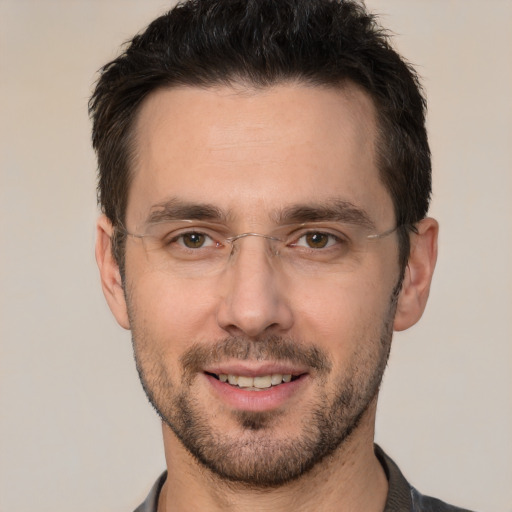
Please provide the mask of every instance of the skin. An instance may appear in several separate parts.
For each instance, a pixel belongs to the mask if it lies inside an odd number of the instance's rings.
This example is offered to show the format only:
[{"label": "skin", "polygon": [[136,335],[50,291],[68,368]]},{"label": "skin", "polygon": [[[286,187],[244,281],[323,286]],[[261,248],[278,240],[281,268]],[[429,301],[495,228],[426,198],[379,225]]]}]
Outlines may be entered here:
[{"label": "skin", "polygon": [[[260,489],[241,483],[228,482],[199,463],[164,421],[162,427],[169,476],[160,497],[159,510],[321,510],[382,511],[387,495],[387,480],[372,450],[377,397],[367,382],[381,374],[389,348],[391,329],[404,330],[420,319],[426,303],[437,252],[437,224],[432,218],[421,221],[413,238],[410,258],[396,304],[390,301],[399,278],[397,235],[378,240],[353,272],[298,278],[282,272],[265,251],[265,241],[257,237],[244,238],[226,272],[200,280],[163,273],[149,266],[142,244],[130,239],[126,247],[126,271],[124,288],[110,245],[111,225],[105,217],[99,218],[96,254],[107,302],[120,325],[132,331],[138,364],[147,388],[164,413],[176,417],[176,398],[180,393],[190,399],[208,431],[233,446],[242,440],[249,448],[238,457],[261,456],[261,442],[268,439],[273,451],[302,440],[317,408],[332,405],[340,386],[354,385],[362,398],[346,415],[360,414],[351,434],[332,452],[299,478],[274,488]],[[268,233],[275,227],[274,211],[297,205],[347,201],[364,211],[380,233],[395,225],[392,200],[379,178],[375,162],[375,111],[369,96],[352,86],[336,89],[285,84],[256,91],[239,86],[203,89],[187,87],[156,91],[143,103],[136,125],[136,155],[126,217],[127,230],[136,233],[154,206],[172,198],[197,204],[209,204],[230,213],[229,224],[235,233],[249,232]],[[193,343],[206,348],[234,336],[255,347],[269,336],[292,340],[302,347],[315,347],[328,358],[329,372],[322,374],[305,367],[307,375],[290,395],[270,407],[271,417],[262,430],[247,429],[236,414],[244,406],[227,402],[201,370],[185,377],[181,359]],[[265,373],[261,362],[251,357],[243,363],[226,356],[221,363],[245,371]]]}]

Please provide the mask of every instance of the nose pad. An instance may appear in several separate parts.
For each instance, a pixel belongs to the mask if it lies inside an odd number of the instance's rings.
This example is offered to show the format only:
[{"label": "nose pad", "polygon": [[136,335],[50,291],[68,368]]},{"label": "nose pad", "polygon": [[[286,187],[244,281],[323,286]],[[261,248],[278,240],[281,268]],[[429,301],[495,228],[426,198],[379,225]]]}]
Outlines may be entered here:
[{"label": "nose pad", "polygon": [[[270,241],[281,241],[275,237],[253,233],[244,233],[233,237],[229,240],[232,244],[231,259],[229,267],[223,275],[224,283],[222,296],[217,313],[217,320],[220,327],[234,336],[242,333],[247,336],[254,337],[259,335],[271,328],[281,331],[285,331],[290,328],[293,323],[293,315],[285,296],[285,292],[282,280],[269,260],[269,255],[262,251],[261,246],[240,248],[235,242],[243,238],[254,236],[266,239]],[[266,244],[268,250],[276,244]],[[275,248],[271,248],[272,254],[276,253]]]}]

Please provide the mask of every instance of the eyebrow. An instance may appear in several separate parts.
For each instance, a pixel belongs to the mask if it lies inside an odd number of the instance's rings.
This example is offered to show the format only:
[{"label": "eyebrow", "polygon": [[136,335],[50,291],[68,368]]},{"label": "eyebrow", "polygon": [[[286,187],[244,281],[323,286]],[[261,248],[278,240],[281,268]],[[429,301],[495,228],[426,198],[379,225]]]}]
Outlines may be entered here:
[{"label": "eyebrow", "polygon": [[347,201],[337,199],[333,199],[317,204],[305,204],[293,205],[285,208],[276,214],[276,222],[279,224],[287,224],[311,222],[334,222],[344,222],[363,226],[371,229],[375,229],[375,224],[365,210]]},{"label": "eyebrow", "polygon": [[149,214],[145,222],[147,225],[169,221],[181,220],[185,219],[190,220],[227,221],[229,216],[219,208],[213,205],[204,203],[197,203],[187,202],[176,198],[172,198],[165,201],[153,205]]},{"label": "eyebrow", "polygon": [[[271,213],[271,218],[276,225],[297,224],[309,222],[344,222],[374,229],[375,225],[366,211],[350,202],[337,199],[331,199],[317,203],[308,203],[291,205],[275,211]],[[211,204],[187,202],[177,198],[171,198],[160,203],[153,205],[146,221],[146,225],[154,224],[168,221],[185,220],[199,220],[223,223],[227,223],[233,218],[231,214]]]}]

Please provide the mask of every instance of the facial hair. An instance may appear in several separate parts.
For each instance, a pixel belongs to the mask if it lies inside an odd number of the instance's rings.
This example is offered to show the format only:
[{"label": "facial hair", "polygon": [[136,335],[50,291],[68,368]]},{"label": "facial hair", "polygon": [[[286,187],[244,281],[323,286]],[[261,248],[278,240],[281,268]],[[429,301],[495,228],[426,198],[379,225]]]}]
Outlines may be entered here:
[{"label": "facial hair", "polygon": [[[388,359],[392,335],[392,327],[396,304],[396,293],[393,293],[392,302],[379,332],[374,333],[373,339],[360,339],[342,375],[333,378],[330,357],[321,348],[289,338],[276,336],[264,336],[257,339],[242,337],[230,337],[212,344],[198,343],[191,346],[180,358],[181,378],[179,383],[170,375],[163,362],[150,353],[151,343],[144,332],[132,329],[135,359],[141,382],[149,400],[163,421],[201,465],[220,478],[256,489],[277,487],[299,478],[340,447],[357,428],[362,418],[376,397]],[[318,392],[301,417],[300,436],[278,435],[279,429],[286,428],[286,414],[281,411],[260,412],[242,411],[231,412],[231,417],[239,427],[236,433],[212,428],[210,411],[202,405],[192,391],[192,385],[205,366],[228,359],[290,362],[308,367],[315,376]],[[137,325],[133,311],[130,318],[132,327]],[[334,384],[328,390],[325,384],[334,379]]]}]

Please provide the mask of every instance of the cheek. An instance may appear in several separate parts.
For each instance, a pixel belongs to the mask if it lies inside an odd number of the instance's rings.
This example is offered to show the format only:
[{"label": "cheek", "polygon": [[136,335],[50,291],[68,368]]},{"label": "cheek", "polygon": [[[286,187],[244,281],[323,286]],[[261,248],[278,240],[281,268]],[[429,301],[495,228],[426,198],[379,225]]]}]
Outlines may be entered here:
[{"label": "cheek", "polygon": [[133,277],[129,287],[131,300],[130,301],[135,327],[144,331],[143,336],[151,338],[151,342],[160,344],[162,351],[175,350],[182,350],[191,344],[203,339],[205,330],[213,335],[214,323],[215,300],[204,288],[199,282],[178,282],[165,276],[158,272],[147,272]]},{"label": "cheek", "polygon": [[342,357],[353,352],[355,346],[363,341],[370,342],[374,340],[379,341],[382,327],[389,312],[392,286],[385,286],[376,279],[359,279],[355,276],[345,276],[344,279],[334,280],[327,285],[319,287],[315,290],[304,290],[298,295],[300,299],[293,301],[296,334],[302,339],[315,343],[321,346],[335,357]]}]

